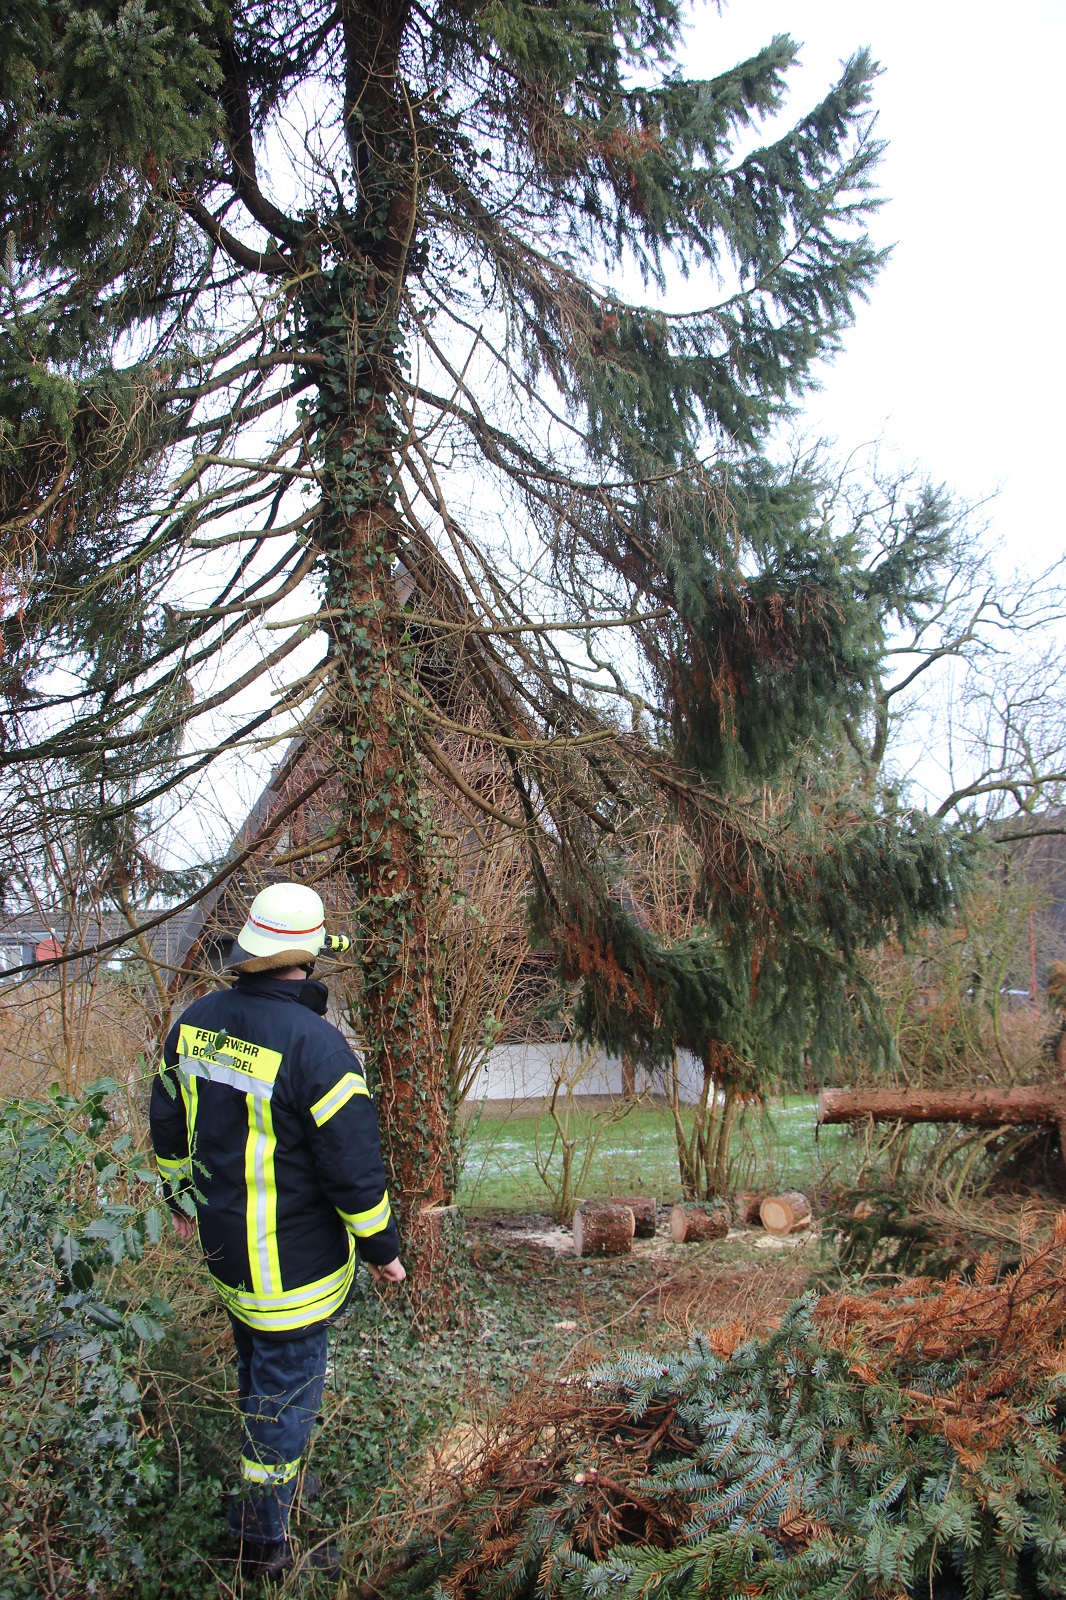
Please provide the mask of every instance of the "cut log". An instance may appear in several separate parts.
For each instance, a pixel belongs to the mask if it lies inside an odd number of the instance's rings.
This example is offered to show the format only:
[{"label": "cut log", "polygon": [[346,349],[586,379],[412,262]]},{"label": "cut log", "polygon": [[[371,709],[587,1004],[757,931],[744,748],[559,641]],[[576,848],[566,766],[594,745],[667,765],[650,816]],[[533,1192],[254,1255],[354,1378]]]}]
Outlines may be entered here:
[{"label": "cut log", "polygon": [[818,1124],[823,1125],[871,1118],[876,1121],[915,1123],[952,1121],[987,1127],[1032,1123],[1062,1123],[1066,1118],[1066,1088],[1055,1084],[1001,1090],[897,1090],[853,1091],[825,1089],[820,1092],[818,1102]]},{"label": "cut log", "polygon": [[811,1225],[811,1208],[807,1197],[798,1191],[791,1191],[780,1194],[768,1195],[761,1203],[760,1214],[763,1225],[769,1233],[784,1236]]},{"label": "cut log", "polygon": [[609,1202],[612,1205],[628,1207],[633,1213],[635,1224],[635,1238],[651,1238],[655,1236],[657,1219],[657,1202],[654,1197],[612,1197]]},{"label": "cut log", "polygon": [[760,1209],[762,1197],[757,1191],[740,1191],[733,1196],[733,1211],[735,1220],[738,1224],[757,1225],[761,1224]]},{"label": "cut log", "polygon": [[635,1230],[634,1213],[628,1204],[583,1202],[574,1215],[573,1232],[575,1251],[578,1256],[606,1256],[630,1253]]},{"label": "cut log", "polygon": [[723,1202],[712,1206],[695,1203],[683,1203],[674,1205],[670,1214],[669,1225],[672,1238],[678,1243],[701,1242],[725,1237],[729,1230],[731,1219],[729,1207]]}]

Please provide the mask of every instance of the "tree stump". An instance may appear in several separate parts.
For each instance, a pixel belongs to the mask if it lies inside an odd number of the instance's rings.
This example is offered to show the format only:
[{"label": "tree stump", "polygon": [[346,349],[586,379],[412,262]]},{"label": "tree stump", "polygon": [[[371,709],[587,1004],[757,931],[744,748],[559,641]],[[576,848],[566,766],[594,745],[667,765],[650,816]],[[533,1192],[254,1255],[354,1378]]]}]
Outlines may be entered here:
[{"label": "tree stump", "polygon": [[611,1197],[609,1204],[627,1207],[633,1212],[635,1223],[635,1238],[653,1238],[656,1230],[657,1214],[657,1202],[655,1198],[639,1196],[635,1197]]},{"label": "tree stump", "polygon": [[734,1219],[738,1224],[757,1225],[761,1224],[760,1209],[762,1196],[758,1192],[752,1191],[740,1191],[733,1196],[733,1207]]},{"label": "tree stump", "polygon": [[723,1203],[710,1206],[697,1203],[683,1203],[672,1206],[669,1222],[671,1236],[677,1243],[700,1242],[725,1237],[729,1230],[731,1219],[729,1208]]},{"label": "tree stump", "polygon": [[464,1320],[465,1270],[463,1244],[464,1229],[463,1214],[458,1205],[427,1206],[408,1213],[402,1239],[405,1265],[413,1261],[418,1271],[409,1274],[406,1287],[416,1314],[426,1327],[440,1328],[456,1326]]},{"label": "tree stump", "polygon": [[807,1197],[796,1190],[775,1195],[769,1195],[761,1202],[760,1215],[763,1226],[772,1234],[783,1236],[810,1225],[811,1219],[811,1208]]},{"label": "tree stump", "polygon": [[634,1213],[628,1204],[583,1202],[574,1214],[573,1231],[575,1251],[578,1256],[600,1255],[605,1256],[630,1253],[635,1230]]}]

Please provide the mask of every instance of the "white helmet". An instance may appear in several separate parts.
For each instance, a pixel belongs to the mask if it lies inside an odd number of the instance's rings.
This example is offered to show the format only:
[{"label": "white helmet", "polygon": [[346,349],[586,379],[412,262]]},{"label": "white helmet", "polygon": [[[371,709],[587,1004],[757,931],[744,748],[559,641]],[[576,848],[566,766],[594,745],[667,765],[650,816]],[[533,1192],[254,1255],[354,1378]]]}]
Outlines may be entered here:
[{"label": "white helmet", "polygon": [[323,902],[316,891],[304,884],[285,882],[268,886],[256,895],[226,965],[254,972],[303,965],[318,955],[326,941]]}]

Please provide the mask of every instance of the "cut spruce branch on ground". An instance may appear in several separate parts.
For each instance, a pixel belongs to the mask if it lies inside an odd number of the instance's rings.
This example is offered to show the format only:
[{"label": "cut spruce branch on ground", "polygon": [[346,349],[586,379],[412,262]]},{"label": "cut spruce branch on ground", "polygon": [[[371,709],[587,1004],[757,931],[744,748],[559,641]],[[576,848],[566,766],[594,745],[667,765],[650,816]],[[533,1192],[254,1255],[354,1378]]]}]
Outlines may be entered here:
[{"label": "cut spruce branch on ground", "polygon": [[1066,1581],[1066,1492],[1058,1463],[1066,1443],[1066,1381],[1061,1350],[1066,1328],[1066,1222],[1061,1216],[1053,1242],[1027,1254],[1017,1271],[994,1281],[991,1266],[972,1283],[908,1281],[881,1292],[802,1298],[767,1337],[750,1339],[739,1321],[700,1334],[678,1355],[633,1352],[603,1365],[585,1392],[550,1384],[521,1396],[497,1421],[487,1445],[466,1468],[434,1526],[434,1543],[389,1597],[435,1594],[451,1600],[571,1600],[668,1594],[672,1600],[721,1600],[730,1595],[886,1600],[906,1592],[984,1600],[1061,1593]]}]

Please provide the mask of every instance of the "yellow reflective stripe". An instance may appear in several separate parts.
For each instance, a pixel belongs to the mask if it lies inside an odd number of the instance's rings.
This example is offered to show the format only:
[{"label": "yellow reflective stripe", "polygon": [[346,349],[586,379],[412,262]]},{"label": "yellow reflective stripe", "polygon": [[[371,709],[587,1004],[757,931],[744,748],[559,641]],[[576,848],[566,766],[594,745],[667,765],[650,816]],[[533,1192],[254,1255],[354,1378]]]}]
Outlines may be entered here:
[{"label": "yellow reflective stripe", "polygon": [[343,1075],[339,1081],[322,1097],[310,1107],[310,1114],[319,1128],[356,1095],[370,1096],[364,1077],[350,1072]]},{"label": "yellow reflective stripe", "polygon": [[214,1284],[225,1306],[239,1320],[259,1331],[291,1331],[325,1319],[334,1314],[344,1302],[351,1287],[355,1270],[354,1248],[350,1246],[349,1259],[342,1268],[322,1279],[298,1288],[269,1295],[258,1294],[237,1290],[215,1278]]},{"label": "yellow reflective stripe", "polygon": [[276,1138],[274,1134],[272,1120],[272,1110],[269,1103],[260,1102],[261,1110],[269,1130],[270,1141],[268,1152],[267,1185],[267,1246],[270,1263],[271,1280],[281,1289],[282,1283],[277,1231],[277,1190],[275,1164]]},{"label": "yellow reflective stripe", "polygon": [[166,1158],[156,1155],[157,1169],[161,1177],[172,1185],[185,1179],[191,1179],[192,1173],[192,1166],[191,1157],[187,1156],[178,1158]]},{"label": "yellow reflective stripe", "polygon": [[269,1466],[242,1456],[240,1460],[241,1475],[245,1480],[253,1483],[280,1486],[290,1481],[299,1471],[300,1459]]},{"label": "yellow reflective stripe", "polygon": [[[193,1163],[195,1152],[196,1121],[198,1109],[198,1092],[195,1077],[187,1081],[183,1076],[179,1080],[186,1113],[186,1119],[189,1149],[189,1180],[195,1190],[195,1180],[193,1172]],[[200,1240],[199,1217],[197,1207],[196,1224],[198,1243]]]},{"label": "yellow reflective stripe", "polygon": [[388,1194],[385,1190],[382,1200],[375,1206],[365,1211],[348,1214],[338,1209],[338,1213],[348,1229],[358,1237],[367,1237],[381,1231],[391,1219],[391,1209]]},{"label": "yellow reflective stripe", "polygon": [[282,1282],[277,1240],[277,1195],[274,1165],[275,1140],[270,1102],[260,1096],[249,1094],[247,1098],[249,1129],[245,1155],[245,1177],[247,1190],[246,1233],[251,1282],[254,1295],[271,1297],[282,1291]]}]

